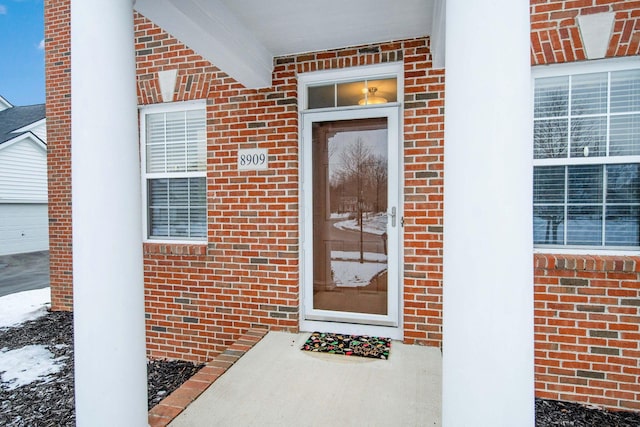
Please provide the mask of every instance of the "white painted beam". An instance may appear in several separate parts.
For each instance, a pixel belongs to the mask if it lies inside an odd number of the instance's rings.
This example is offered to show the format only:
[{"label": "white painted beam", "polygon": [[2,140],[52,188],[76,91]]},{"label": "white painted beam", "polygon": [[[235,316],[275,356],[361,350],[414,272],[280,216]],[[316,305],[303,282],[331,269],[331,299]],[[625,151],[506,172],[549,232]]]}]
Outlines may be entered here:
[{"label": "white painted beam", "polygon": [[273,56],[260,42],[220,0],[136,0],[135,9],[175,37],[247,88],[270,87],[273,65]]},{"label": "white painted beam", "polygon": [[470,2],[466,0],[447,0],[446,10],[445,131],[443,341],[443,425],[447,427],[470,426],[534,426],[532,195],[532,121],[529,34],[529,0],[498,0],[490,2]]},{"label": "white painted beam", "polygon": [[434,68],[445,68],[446,44],[446,0],[433,0],[432,22],[431,26],[432,30],[430,37],[430,46],[432,57],[432,63]]},{"label": "white painted beam", "polygon": [[71,0],[71,68],[73,276],[76,420],[77,426],[147,426],[147,389],[142,249],[140,171],[137,120],[137,107],[132,0]]}]

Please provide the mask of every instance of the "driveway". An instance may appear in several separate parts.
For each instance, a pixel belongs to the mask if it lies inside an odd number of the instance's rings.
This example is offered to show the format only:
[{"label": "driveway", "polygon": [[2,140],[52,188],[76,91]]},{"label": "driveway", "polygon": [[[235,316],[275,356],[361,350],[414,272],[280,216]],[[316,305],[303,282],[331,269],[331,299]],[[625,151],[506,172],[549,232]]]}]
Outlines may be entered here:
[{"label": "driveway", "polygon": [[42,251],[38,252],[0,256],[0,297],[10,294],[24,291],[44,288],[49,286],[49,251]]}]

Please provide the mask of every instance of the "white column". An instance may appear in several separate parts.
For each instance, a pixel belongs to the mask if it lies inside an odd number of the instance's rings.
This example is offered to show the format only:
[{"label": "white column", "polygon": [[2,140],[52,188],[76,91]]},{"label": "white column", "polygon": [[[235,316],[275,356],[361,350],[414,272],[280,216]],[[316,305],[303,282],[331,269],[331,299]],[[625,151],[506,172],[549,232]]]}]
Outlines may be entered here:
[{"label": "white column", "polygon": [[534,426],[532,214],[532,118],[529,43],[529,0],[497,0],[488,2],[446,0],[445,183],[443,325],[443,425],[451,427],[470,426]]},{"label": "white column", "polygon": [[72,147],[72,198],[76,417],[78,426],[147,426],[146,369],[142,249],[140,168],[137,132],[137,111],[132,0],[71,0]]}]

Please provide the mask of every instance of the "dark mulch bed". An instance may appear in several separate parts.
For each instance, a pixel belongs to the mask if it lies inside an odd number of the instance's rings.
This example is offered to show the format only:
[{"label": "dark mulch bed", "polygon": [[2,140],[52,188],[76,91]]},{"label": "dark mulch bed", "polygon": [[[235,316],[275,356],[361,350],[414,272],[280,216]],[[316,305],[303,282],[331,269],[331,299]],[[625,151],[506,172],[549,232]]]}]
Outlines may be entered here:
[{"label": "dark mulch bed", "polygon": [[[17,327],[0,329],[0,349],[6,348],[10,350],[33,344],[45,345],[56,357],[67,357],[64,367],[49,383],[35,382],[10,391],[0,382],[0,426],[20,427],[25,426],[75,426],[73,387],[73,341],[72,314],[64,312],[53,312],[37,320],[25,323]],[[640,413],[614,412],[589,408],[577,404],[548,400],[536,399],[536,427],[554,426],[573,427],[640,427]],[[177,388],[202,367],[181,361],[153,361],[148,364],[149,409]]]},{"label": "dark mulch bed", "polygon": [[574,427],[636,427],[640,426],[640,413],[636,413],[619,411],[610,411],[586,407],[577,403],[562,402],[550,400],[536,399],[536,426],[542,427],[551,426]]},{"label": "dark mulch bed", "polygon": [[149,362],[147,366],[148,380],[148,408],[150,409],[161,401],[165,397],[180,386],[201,369],[205,365],[195,365],[191,362],[176,360],[177,361],[156,360]]},{"label": "dark mulch bed", "polygon": [[[40,380],[10,391],[0,382],[0,426],[56,426],[75,426],[73,368],[73,318],[70,312],[52,312],[47,315],[13,328],[0,328],[0,349],[12,350],[28,345],[43,345],[57,357],[66,357],[64,365],[60,372],[51,376],[51,381],[45,383]],[[168,395],[199,370],[202,366],[183,361],[158,361],[150,361],[147,366],[148,378],[148,407],[151,408]]]}]

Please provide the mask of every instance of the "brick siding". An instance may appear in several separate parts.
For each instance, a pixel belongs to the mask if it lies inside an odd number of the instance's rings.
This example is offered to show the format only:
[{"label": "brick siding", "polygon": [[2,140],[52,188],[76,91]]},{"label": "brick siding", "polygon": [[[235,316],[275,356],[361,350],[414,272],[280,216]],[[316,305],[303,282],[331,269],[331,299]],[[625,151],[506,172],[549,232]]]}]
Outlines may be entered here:
[{"label": "brick siding", "polygon": [[[640,257],[555,256],[538,254],[534,257],[535,273],[535,344],[536,394],[540,397],[586,403],[618,409],[640,410]],[[640,1],[609,0],[531,0],[531,54],[532,66],[585,60],[585,54],[576,20],[577,16],[603,12],[615,12],[614,27],[606,57],[640,55]]]},{"label": "brick siding", "polygon": [[611,257],[556,255],[535,255],[535,343],[536,389],[539,397],[580,402],[630,410],[640,410],[640,268],[640,257]]},{"label": "brick siding", "polygon": [[72,247],[71,212],[71,154],[70,150],[71,130],[71,102],[70,93],[71,89],[70,72],[71,67],[70,42],[69,0],[45,0],[44,6],[45,18],[45,46],[47,140],[49,239],[51,301],[53,310],[72,310]]},{"label": "brick siding", "polygon": [[613,33],[607,51],[606,57],[639,55],[640,51],[640,1],[624,0],[531,0],[531,59],[532,65],[538,65],[569,62],[585,60],[586,58],[576,18],[581,15],[587,15],[604,12],[614,12],[615,16]]},{"label": "brick siding", "polygon": [[[148,348],[151,356],[207,360],[221,351],[249,328],[261,327],[296,331],[299,323],[299,261],[298,232],[299,218],[297,73],[400,61],[405,63],[405,276],[405,341],[440,346],[442,338],[441,326],[442,310],[441,296],[442,206],[443,70],[431,71],[428,39],[410,40],[278,58],[274,60],[273,87],[247,90],[138,13],[135,18],[139,103],[146,104],[161,102],[155,73],[164,69],[178,69],[176,101],[207,98],[208,166],[208,245],[144,244]],[[269,171],[238,171],[235,166],[236,154],[239,148],[265,148],[269,150]]]},{"label": "brick siding", "polygon": [[[250,328],[296,331],[299,320],[298,114],[297,73],[399,61],[404,62],[404,138],[402,152],[404,163],[404,268],[403,317],[405,342],[436,346],[442,345],[442,288],[444,71],[431,69],[428,38],[385,43],[275,58],[272,87],[257,90],[245,88],[142,16],[135,14],[139,104],[146,105],[162,102],[156,72],[178,68],[177,87],[173,101],[207,99],[207,156],[208,244],[194,245],[147,243],[144,248],[148,356],[210,361]],[[552,256],[535,254],[535,332],[536,394],[541,397],[582,402],[617,408],[640,410],[639,287],[639,257]],[[52,306],[56,310],[72,309],[71,249],[69,0],[47,0],[45,4],[49,180]],[[638,55],[640,2],[603,0],[550,1],[532,0],[531,58],[533,66],[585,59],[575,16],[609,10],[616,12],[615,28],[607,56]],[[239,148],[268,148],[270,170],[239,172],[235,167],[235,154]]]}]

